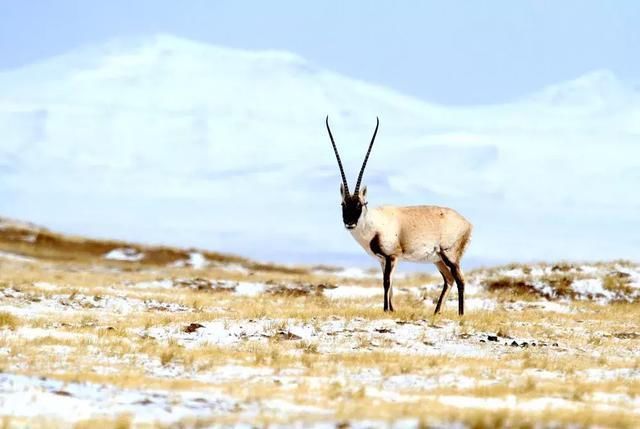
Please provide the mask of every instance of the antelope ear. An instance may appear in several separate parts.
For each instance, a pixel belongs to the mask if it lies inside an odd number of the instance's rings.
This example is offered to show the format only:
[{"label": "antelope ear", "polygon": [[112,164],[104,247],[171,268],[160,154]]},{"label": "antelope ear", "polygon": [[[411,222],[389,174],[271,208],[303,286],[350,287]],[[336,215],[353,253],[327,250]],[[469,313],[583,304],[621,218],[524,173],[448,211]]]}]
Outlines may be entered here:
[{"label": "antelope ear", "polygon": [[360,192],[362,201],[365,202],[366,202],[367,191],[367,187],[365,185]]}]

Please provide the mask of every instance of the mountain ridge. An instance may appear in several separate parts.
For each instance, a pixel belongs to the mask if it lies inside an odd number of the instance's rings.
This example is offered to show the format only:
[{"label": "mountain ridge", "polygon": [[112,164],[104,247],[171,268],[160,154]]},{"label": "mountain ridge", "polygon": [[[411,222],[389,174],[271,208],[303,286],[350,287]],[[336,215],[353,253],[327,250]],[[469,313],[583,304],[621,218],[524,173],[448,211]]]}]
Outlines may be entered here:
[{"label": "mountain ridge", "polygon": [[[0,212],[8,216],[31,219],[65,232],[218,249],[265,260],[296,263],[295,254],[339,264],[333,255],[362,254],[341,227],[338,203],[339,174],[323,125],[328,113],[349,181],[355,177],[377,116],[381,118],[380,132],[365,175],[372,203],[452,205],[475,223],[477,232],[470,249],[470,257],[492,261],[546,259],[610,259],[637,255],[629,213],[639,206],[627,197],[637,184],[630,182],[639,166],[640,108],[632,89],[604,70],[544,89],[536,94],[555,94],[559,88],[594,89],[595,103],[560,103],[533,96],[514,102],[484,106],[450,107],[431,103],[320,68],[294,54],[262,53],[215,47],[167,35],[101,44],[55,58],[55,68],[42,61],[28,72],[0,73],[0,160]],[[607,86],[631,93],[624,103],[606,105]],[[94,66],[76,73],[71,57]],[[106,61],[93,58],[94,52],[112,52]],[[220,60],[219,51],[232,60]],[[596,246],[583,233],[591,233]],[[603,223],[602,218],[621,221]]]}]

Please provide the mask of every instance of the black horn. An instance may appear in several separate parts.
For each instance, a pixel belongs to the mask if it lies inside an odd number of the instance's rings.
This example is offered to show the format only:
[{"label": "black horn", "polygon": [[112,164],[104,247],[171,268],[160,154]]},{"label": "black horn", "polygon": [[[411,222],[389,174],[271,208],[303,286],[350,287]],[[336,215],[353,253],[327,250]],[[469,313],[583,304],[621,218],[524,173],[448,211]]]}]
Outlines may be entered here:
[{"label": "black horn", "polygon": [[379,125],[379,119],[380,118],[376,117],[376,126],[369,146],[361,168],[357,181],[354,191],[354,195],[358,194],[361,182],[366,165],[372,148],[373,144],[375,140]]},{"label": "black horn", "polygon": [[330,129],[328,119],[328,114],[326,120],[326,127],[330,137],[333,148],[339,167],[343,183],[344,188],[346,195],[349,195],[349,190],[347,181],[346,177],[341,161],[335,142]]}]

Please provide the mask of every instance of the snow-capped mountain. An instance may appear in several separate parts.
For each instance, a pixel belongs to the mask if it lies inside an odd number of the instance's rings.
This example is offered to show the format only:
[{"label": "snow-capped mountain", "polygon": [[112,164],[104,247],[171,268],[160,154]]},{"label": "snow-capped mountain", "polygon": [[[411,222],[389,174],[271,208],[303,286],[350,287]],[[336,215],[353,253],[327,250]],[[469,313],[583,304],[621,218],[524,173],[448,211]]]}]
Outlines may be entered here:
[{"label": "snow-capped mountain", "polygon": [[454,108],[436,105],[325,70],[293,54],[275,51],[257,52],[234,50],[161,35],[136,39],[125,39],[85,48],[29,66],[0,73],[0,214],[27,219],[70,232],[127,239],[201,246],[270,260],[341,263],[365,260],[360,249],[341,225],[339,206],[339,175],[323,122],[328,113],[350,180],[354,180],[378,115],[382,123],[365,178],[371,204],[437,204],[455,207],[476,225],[469,258],[480,264],[506,260],[640,258],[640,197],[640,94],[609,71],[597,71],[547,88],[516,101],[500,105]]}]

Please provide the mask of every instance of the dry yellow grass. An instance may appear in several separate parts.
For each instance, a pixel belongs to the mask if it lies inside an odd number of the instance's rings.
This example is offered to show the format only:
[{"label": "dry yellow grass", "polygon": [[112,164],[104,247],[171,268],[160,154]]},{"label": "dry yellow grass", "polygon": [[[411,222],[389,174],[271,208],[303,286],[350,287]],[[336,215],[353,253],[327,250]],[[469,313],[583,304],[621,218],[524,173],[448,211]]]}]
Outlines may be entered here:
[{"label": "dry yellow grass", "polygon": [[[347,284],[379,288],[379,280],[372,278],[344,279],[331,267],[295,268],[264,265],[233,257],[206,256],[217,262],[241,265],[244,270],[228,270],[219,265],[200,270],[170,266],[178,258],[187,258],[187,250],[135,247],[153,256],[147,263],[106,262],[101,255],[115,247],[134,247],[130,243],[102,242],[67,237],[30,227],[0,233],[0,249],[35,258],[31,261],[0,260],[0,291],[3,295],[0,316],[0,368],[6,373],[48,378],[69,383],[94,383],[124,389],[178,392],[221,392],[239,403],[237,410],[219,413],[216,417],[188,417],[174,424],[191,426],[248,422],[254,425],[366,420],[389,422],[412,417],[417,425],[436,426],[457,422],[472,427],[530,427],[534,425],[632,427],[639,416],[624,410],[640,393],[640,359],[638,352],[640,309],[637,303],[619,302],[605,305],[587,301],[567,301],[564,312],[546,310],[525,284],[533,269],[523,264],[481,272],[489,290],[482,289],[476,297],[497,303],[492,310],[469,310],[462,320],[455,314],[455,305],[448,305],[443,315],[434,319],[432,301],[437,295],[440,278],[421,274],[396,281],[397,291],[422,288],[419,293],[396,293],[396,313],[383,313],[378,297],[328,299],[320,287]],[[241,297],[233,292],[185,287],[137,286],[140,282],[198,278],[209,281],[264,283],[273,292]],[[73,422],[76,427],[158,427],[126,413]],[[545,278],[563,291],[569,280],[585,277],[577,264],[563,263],[550,266]],[[6,416],[3,427],[69,427],[68,422],[40,417]],[[629,288],[628,278],[607,267],[632,265],[627,261],[602,266],[611,273],[602,282],[608,291]],[[560,404],[549,412],[530,405],[547,398]],[[298,406],[286,412],[266,406],[273,399]],[[524,275],[516,279],[501,274],[507,269],[521,269]],[[605,407],[598,402],[597,395],[610,395],[612,402]],[[507,406],[509,397],[515,397],[521,406]],[[295,334],[301,330],[312,333],[302,339]],[[23,240],[37,229],[38,239]],[[243,408],[256,407],[254,413],[243,414]],[[235,332],[231,341],[219,333]],[[190,334],[184,331],[192,324],[196,325]],[[427,301],[419,299],[426,289]],[[516,312],[509,304],[520,304]],[[198,337],[203,330],[209,337]]]},{"label": "dry yellow grass", "polygon": [[14,330],[19,324],[19,318],[10,313],[6,312],[0,312],[0,329],[7,329]]},{"label": "dry yellow grass", "polygon": [[[235,264],[257,271],[272,271],[293,274],[305,274],[309,269],[256,262],[239,256],[195,249],[182,249],[166,246],[152,246],[114,240],[106,240],[90,239],[83,237],[60,234],[32,224],[0,218],[0,222],[4,224],[0,231],[0,248],[17,255],[61,263],[68,263],[91,264],[99,261],[100,265],[108,268],[112,267],[127,271],[134,271],[147,267],[159,266],[163,267],[178,262],[188,260],[190,251],[198,251],[210,261],[224,265]],[[139,261],[122,261],[104,260],[103,256],[112,250],[123,248],[133,249],[145,256]]]}]

